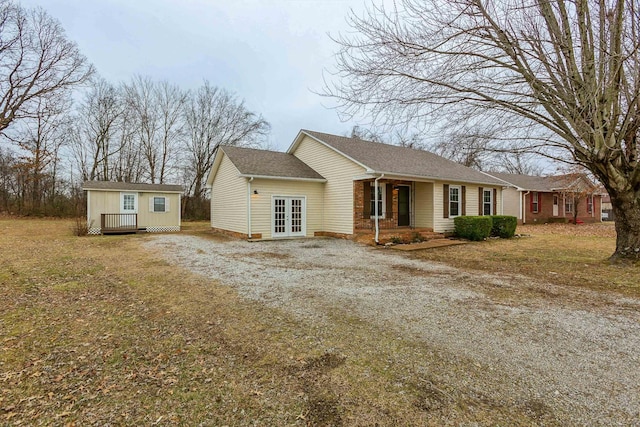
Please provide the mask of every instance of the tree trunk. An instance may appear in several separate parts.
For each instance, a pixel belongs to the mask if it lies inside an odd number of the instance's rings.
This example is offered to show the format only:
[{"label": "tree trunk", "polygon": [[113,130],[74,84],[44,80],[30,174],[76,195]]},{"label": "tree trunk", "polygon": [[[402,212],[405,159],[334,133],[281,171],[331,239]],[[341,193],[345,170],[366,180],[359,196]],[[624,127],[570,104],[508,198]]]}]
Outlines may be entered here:
[{"label": "tree trunk", "polygon": [[610,194],[615,220],[615,225],[617,234],[616,243],[616,249],[614,253],[610,258],[611,261],[629,260],[634,261],[640,260],[640,195],[637,195],[632,189],[626,192],[615,194]]}]

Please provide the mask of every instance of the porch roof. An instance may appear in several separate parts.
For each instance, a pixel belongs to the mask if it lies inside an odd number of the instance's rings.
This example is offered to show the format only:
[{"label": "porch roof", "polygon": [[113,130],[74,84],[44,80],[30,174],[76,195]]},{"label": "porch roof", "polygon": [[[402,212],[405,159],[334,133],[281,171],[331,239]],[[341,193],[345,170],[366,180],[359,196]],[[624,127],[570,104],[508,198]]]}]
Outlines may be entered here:
[{"label": "porch roof", "polygon": [[439,180],[485,184],[503,186],[507,185],[502,181],[479,171],[467,167],[427,151],[352,138],[345,137],[306,130],[300,132],[313,138],[365,167],[372,173],[385,173],[397,176],[416,177]]}]

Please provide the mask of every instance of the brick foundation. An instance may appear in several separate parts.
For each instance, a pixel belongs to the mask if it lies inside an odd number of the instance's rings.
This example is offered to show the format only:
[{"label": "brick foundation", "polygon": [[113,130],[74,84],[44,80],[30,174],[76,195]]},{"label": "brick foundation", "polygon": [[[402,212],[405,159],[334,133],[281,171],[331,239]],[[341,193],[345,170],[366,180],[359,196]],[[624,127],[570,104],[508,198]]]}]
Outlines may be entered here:
[{"label": "brick foundation", "polygon": [[[219,233],[227,236],[230,237],[238,239],[247,240],[250,238],[247,234],[218,228],[212,226],[211,230],[217,233]],[[252,233],[252,235],[251,239],[260,239],[262,238],[262,234],[260,233]]]},{"label": "brick foundation", "polygon": [[314,232],[314,236],[317,237],[329,237],[343,239],[353,239],[354,235],[342,233],[338,233],[321,231],[316,231],[318,232]]}]

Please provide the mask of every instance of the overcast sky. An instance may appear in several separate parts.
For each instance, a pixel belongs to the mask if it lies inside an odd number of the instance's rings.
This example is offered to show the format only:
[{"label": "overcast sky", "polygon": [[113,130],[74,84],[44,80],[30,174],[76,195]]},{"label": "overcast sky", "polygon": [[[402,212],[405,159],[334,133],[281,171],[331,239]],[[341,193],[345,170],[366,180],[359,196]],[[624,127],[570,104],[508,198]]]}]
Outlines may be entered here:
[{"label": "overcast sky", "polygon": [[158,80],[165,79],[186,89],[197,88],[206,79],[212,84],[232,91],[245,101],[250,110],[262,114],[272,125],[270,147],[285,151],[301,128],[340,134],[350,131],[353,123],[341,123],[334,110],[327,108],[332,102],[311,92],[321,90],[323,85],[323,71],[334,64],[333,56],[337,48],[327,35],[349,30],[345,19],[351,9],[360,14],[368,3],[363,0],[63,0],[21,0],[24,7],[40,6],[61,22],[69,37],[74,40],[103,77],[114,83],[127,80],[137,73]]}]

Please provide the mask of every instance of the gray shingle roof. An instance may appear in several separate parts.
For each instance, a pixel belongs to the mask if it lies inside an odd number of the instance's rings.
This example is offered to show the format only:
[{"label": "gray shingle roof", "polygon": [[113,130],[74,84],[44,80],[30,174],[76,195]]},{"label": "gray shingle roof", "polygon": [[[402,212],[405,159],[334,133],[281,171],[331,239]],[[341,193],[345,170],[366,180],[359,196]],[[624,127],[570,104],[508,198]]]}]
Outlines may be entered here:
[{"label": "gray shingle roof", "polygon": [[117,182],[107,181],[85,181],[82,186],[83,190],[104,190],[127,191],[136,191],[159,192],[182,192],[183,188],[179,185],[156,184],[136,183]]},{"label": "gray shingle roof", "polygon": [[594,186],[583,174],[570,174],[551,176],[537,176],[490,172],[489,174],[525,190],[532,191],[550,192],[560,190],[581,189]]},{"label": "gray shingle roof", "polygon": [[241,174],[246,175],[300,179],[308,179],[325,180],[322,176],[299,159],[291,154],[280,152],[230,146],[220,146],[220,148],[228,157]]},{"label": "gray shingle roof", "polygon": [[491,175],[502,180],[525,190],[546,192],[553,191],[554,186],[552,181],[549,180],[548,177],[525,175],[493,172],[487,172]]},{"label": "gray shingle roof", "polygon": [[427,151],[368,141],[355,138],[344,137],[307,130],[301,130],[306,134],[321,141],[354,160],[364,165],[375,172],[442,180],[487,184],[505,186],[503,182],[476,170],[467,167]]}]

